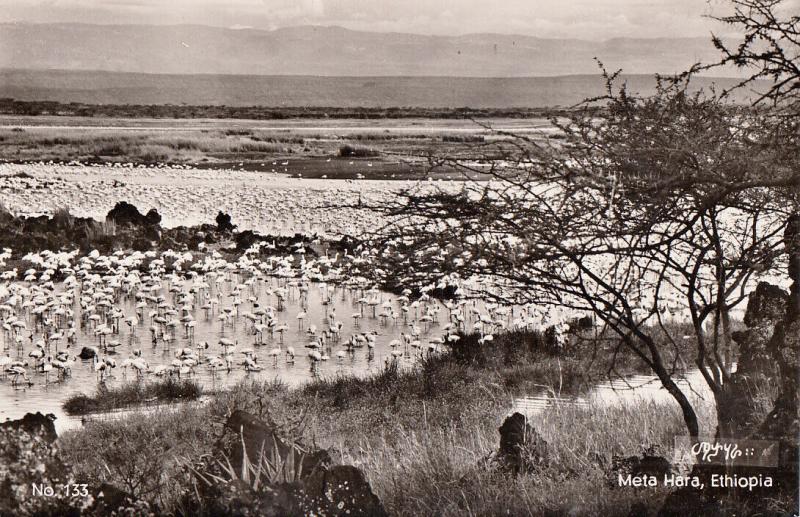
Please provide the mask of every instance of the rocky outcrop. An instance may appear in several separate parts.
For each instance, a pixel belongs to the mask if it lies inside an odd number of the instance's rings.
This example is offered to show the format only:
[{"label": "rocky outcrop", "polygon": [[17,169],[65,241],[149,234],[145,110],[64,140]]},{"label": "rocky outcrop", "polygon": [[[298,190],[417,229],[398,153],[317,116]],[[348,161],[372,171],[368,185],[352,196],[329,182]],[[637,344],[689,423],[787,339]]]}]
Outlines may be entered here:
[{"label": "rocky outcrop", "polygon": [[57,435],[54,424],[56,418],[53,414],[49,413],[45,415],[40,412],[34,413],[27,413],[22,419],[6,421],[0,424],[0,428],[8,428],[24,431],[30,434],[39,434],[43,439],[49,443],[53,443],[57,439]]},{"label": "rocky outcrop", "polygon": [[232,219],[230,215],[219,211],[217,216],[215,220],[217,224],[218,230],[222,232],[231,232],[237,227],[232,224]]},{"label": "rocky outcrop", "polygon": [[381,517],[387,515],[379,499],[372,491],[369,483],[360,469],[352,466],[339,466],[317,471],[304,479],[300,496],[300,505],[308,514],[332,516],[368,516]]},{"label": "rocky outcrop", "polygon": [[517,412],[506,418],[499,429],[500,437],[500,447],[496,459],[502,469],[515,474],[534,471],[548,462],[549,458],[548,444],[533,427],[529,425],[526,417],[522,414]]},{"label": "rocky outcrop", "polygon": [[155,209],[148,211],[146,215],[141,214],[137,208],[133,205],[124,201],[120,201],[107,214],[106,219],[114,222],[119,225],[146,226],[155,226],[159,225],[161,221],[161,217]]},{"label": "rocky outcrop", "polygon": [[[197,474],[199,502],[190,494],[185,502],[189,510],[195,505],[214,515],[242,516],[246,515],[279,516],[291,515],[366,516],[384,517],[387,513],[361,470],[353,466],[339,465],[333,466],[328,452],[282,438],[275,427],[246,412],[236,411],[230,416],[225,425],[228,440],[220,443],[225,460],[207,462]],[[269,465],[291,466],[292,472],[282,472],[277,479],[262,470],[264,477],[256,487],[251,477],[245,479],[239,475],[246,459],[251,462],[250,467],[258,464],[262,450]],[[220,468],[230,460],[230,469]]]},{"label": "rocky outcrop", "polygon": [[224,427],[236,434],[232,441],[233,445],[230,455],[231,462],[234,468],[240,471],[246,453],[251,464],[257,464],[262,452],[269,457],[277,455],[283,462],[298,465],[303,476],[308,476],[318,470],[327,468],[331,463],[331,458],[325,450],[315,450],[302,444],[294,442],[289,442],[280,437],[276,429],[252,415],[243,411],[235,411],[228,419]]},{"label": "rocky outcrop", "polygon": [[772,337],[776,327],[785,318],[788,298],[788,294],[778,287],[765,282],[760,282],[754,291],[750,293],[744,318],[745,330],[733,332],[732,336],[739,346],[739,355],[737,362],[739,372],[749,372],[761,370],[773,364],[767,345]]},{"label": "rocky outcrop", "polygon": [[659,455],[653,449],[649,449],[644,452],[642,456],[613,456],[612,461],[611,469],[608,480],[609,487],[618,487],[620,476],[625,477],[655,476],[657,479],[661,480],[673,471],[671,463],[663,457]]},{"label": "rocky outcrop", "polygon": [[788,298],[788,294],[779,288],[762,281],[750,295],[744,319],[746,329],[732,333],[732,337],[739,347],[739,355],[737,359],[737,369],[724,384],[716,395],[718,423],[718,434],[723,437],[737,437],[742,438],[752,433],[759,424],[758,415],[758,404],[753,395],[765,391],[764,387],[770,383],[776,372],[773,354],[769,346],[775,332],[785,317]]}]

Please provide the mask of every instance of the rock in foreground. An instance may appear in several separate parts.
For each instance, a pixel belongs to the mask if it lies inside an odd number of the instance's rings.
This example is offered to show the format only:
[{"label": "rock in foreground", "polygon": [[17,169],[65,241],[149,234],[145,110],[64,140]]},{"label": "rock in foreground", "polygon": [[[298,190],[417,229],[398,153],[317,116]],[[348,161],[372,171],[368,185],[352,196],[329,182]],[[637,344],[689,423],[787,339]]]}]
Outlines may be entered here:
[{"label": "rock in foreground", "polygon": [[6,421],[0,424],[0,428],[8,428],[25,431],[30,434],[40,434],[45,441],[52,444],[57,439],[57,435],[54,424],[55,416],[50,413],[45,415],[40,412],[34,413],[27,413],[22,419]]}]

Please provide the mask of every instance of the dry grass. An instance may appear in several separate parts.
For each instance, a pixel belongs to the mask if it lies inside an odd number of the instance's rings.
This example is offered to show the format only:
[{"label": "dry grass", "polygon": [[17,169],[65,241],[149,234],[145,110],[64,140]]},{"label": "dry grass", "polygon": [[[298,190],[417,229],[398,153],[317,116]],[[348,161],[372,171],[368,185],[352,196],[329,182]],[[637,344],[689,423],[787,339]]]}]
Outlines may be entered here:
[{"label": "dry grass", "polygon": [[[182,129],[159,130],[153,129],[89,129],[32,127],[18,132],[8,130],[0,131],[0,159],[26,161],[83,161],[116,163],[197,163],[205,161],[246,161],[259,162],[292,156],[318,157],[322,156],[377,157],[382,154],[425,155],[433,148],[440,148],[443,154],[461,150],[468,153],[470,148],[483,139],[480,135],[449,135],[436,128],[421,128],[418,134],[371,131],[355,132],[346,128],[339,130],[332,128],[329,134],[299,129],[269,130],[218,128],[198,131]],[[355,144],[370,143],[369,149]]]},{"label": "dry grass", "polygon": [[21,132],[7,132],[2,135],[0,156],[9,159],[79,160],[94,160],[147,163],[199,161],[203,158],[240,153],[256,153],[264,157],[283,154],[289,149],[285,144],[303,144],[305,139],[294,136],[257,134],[246,131],[215,131],[209,132],[177,131],[173,132],[110,130],[80,131],[65,129],[38,129]]},{"label": "dry grass", "polygon": [[[362,468],[376,493],[392,515],[462,516],[467,515],[627,515],[634,505],[656,512],[667,493],[666,489],[618,489],[608,484],[613,455],[639,455],[646,449],[656,448],[669,458],[674,435],[686,433],[681,413],[675,404],[640,403],[605,407],[558,405],[535,416],[530,422],[548,444],[548,460],[535,471],[512,478],[492,467],[491,455],[499,446],[498,428],[511,408],[514,396],[544,385],[556,392],[554,369],[572,364],[565,373],[594,370],[587,360],[559,358],[521,346],[516,335],[517,353],[512,356],[501,338],[482,353],[433,356],[412,372],[390,367],[366,379],[343,377],[321,380],[294,390],[279,382],[249,380],[215,396],[208,405],[187,407],[179,412],[136,417],[135,423],[155,430],[147,435],[155,451],[174,448],[186,459],[213,449],[220,424],[236,409],[245,410],[276,424],[286,438],[297,439],[329,449],[335,460]],[[97,456],[104,457],[120,447],[134,448],[140,437],[128,432],[126,422],[92,425],[65,438],[69,443],[97,449]],[[87,480],[107,480],[140,479],[138,471],[147,467],[135,458],[119,460],[130,468],[119,467],[112,476],[97,460],[86,461],[78,450],[70,453]],[[183,474],[173,476],[171,489],[152,487],[139,492],[166,510],[181,514],[176,494],[187,481]],[[696,407],[705,432],[713,432],[715,420],[711,404]],[[515,379],[510,389],[504,380],[511,374]]]}]

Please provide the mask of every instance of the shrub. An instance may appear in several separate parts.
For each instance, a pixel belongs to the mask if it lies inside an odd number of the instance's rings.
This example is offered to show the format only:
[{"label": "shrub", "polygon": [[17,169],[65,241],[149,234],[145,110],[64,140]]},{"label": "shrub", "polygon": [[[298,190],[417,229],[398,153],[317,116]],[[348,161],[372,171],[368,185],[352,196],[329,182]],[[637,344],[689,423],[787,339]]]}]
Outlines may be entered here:
[{"label": "shrub", "polygon": [[188,456],[198,458],[211,452],[214,441],[214,429],[205,412],[194,407],[180,409],[161,410],[145,415],[138,414],[122,419],[113,419],[90,422],[79,431],[67,433],[61,437],[65,458],[74,464],[76,473],[83,482],[97,486],[105,482],[121,488],[135,496],[161,508],[170,508],[190,488],[189,475],[181,458]]},{"label": "shrub", "polygon": [[379,152],[373,149],[345,144],[339,148],[339,156],[344,157],[372,157],[379,156]]},{"label": "shrub", "polygon": [[[39,515],[46,516],[69,515],[78,515],[80,510],[93,502],[91,498],[76,494],[66,493],[58,488],[65,485],[78,483],[69,466],[62,461],[58,454],[57,446],[49,443],[38,435],[33,435],[21,430],[0,428],[0,515]],[[33,495],[34,484],[46,487],[52,487],[57,489],[52,497]]]},{"label": "shrub", "polygon": [[101,146],[97,149],[95,153],[99,156],[121,156],[126,154],[128,150],[126,146],[121,143],[117,142],[108,143]]}]

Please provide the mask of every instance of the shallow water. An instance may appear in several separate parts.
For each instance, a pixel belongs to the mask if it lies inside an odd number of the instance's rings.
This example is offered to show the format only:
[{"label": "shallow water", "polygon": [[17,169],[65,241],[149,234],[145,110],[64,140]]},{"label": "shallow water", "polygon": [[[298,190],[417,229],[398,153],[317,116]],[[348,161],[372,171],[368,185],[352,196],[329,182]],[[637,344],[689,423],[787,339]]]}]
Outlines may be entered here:
[{"label": "shallow water", "polygon": [[[635,375],[629,377],[604,381],[592,386],[585,394],[578,396],[561,396],[557,394],[545,392],[515,399],[511,411],[517,411],[531,417],[558,406],[597,407],[604,407],[645,403],[677,404],[674,399],[663,387],[660,380],[654,375]],[[675,379],[676,383],[692,403],[700,401],[713,401],[713,395],[699,370],[694,369]]]},{"label": "shallow water", "polygon": [[[395,297],[384,292],[369,296],[380,304],[374,307],[356,302],[366,296],[364,291],[324,284],[310,284],[306,299],[302,298],[298,287],[289,287],[283,310],[275,313],[277,322],[288,326],[282,339],[280,333],[263,333],[263,344],[258,344],[252,325],[242,314],[253,309],[248,297],[254,295],[261,307],[278,307],[276,296],[267,294],[268,289],[286,285],[286,280],[268,278],[240,296],[245,300],[231,324],[224,326],[218,321],[219,307],[207,315],[198,302],[192,314],[196,322],[193,336],[187,336],[182,324],[174,329],[174,341],[167,347],[163,341],[152,344],[148,313],[153,307],[147,307],[134,330],[121,321],[119,334],[108,336],[108,342],[120,341],[120,346],[106,354],[117,362],[118,367],[111,370],[105,381],[108,386],[137,381],[135,369],[124,370],[118,365],[125,359],[131,357],[134,349],[139,349],[151,369],[159,365],[169,365],[179,347],[195,348],[198,343],[208,342],[210,346],[205,355],[223,355],[220,338],[236,341],[234,370],[228,372],[223,369],[213,373],[206,364],[196,365],[191,376],[209,390],[223,389],[248,377],[261,380],[279,379],[289,385],[296,385],[320,377],[330,378],[340,375],[364,375],[381,370],[392,357],[392,350],[402,351],[403,355],[397,359],[401,368],[411,367],[428,348],[429,340],[443,337],[442,325],[447,323],[447,310],[443,308],[438,320],[427,323],[417,322],[421,349],[401,345],[393,349],[389,342],[400,338],[401,331],[410,334],[415,317],[421,317],[424,304],[418,309],[411,308],[405,318]],[[28,372],[33,386],[13,387],[9,379],[0,378],[0,420],[21,417],[28,412],[54,413],[57,417],[57,429],[73,426],[60,407],[71,394],[95,392],[99,380],[91,360],[76,360],[71,376],[60,381],[55,370],[47,377],[34,369],[28,353],[34,348],[25,330],[22,350],[7,335],[2,346],[12,359],[29,360]],[[326,361],[313,362],[308,356],[311,326],[316,327],[318,336],[328,326],[327,313],[344,324],[338,341],[328,340],[326,350],[330,358]],[[78,338],[69,353],[76,356],[83,346],[101,346],[88,324],[78,332]],[[376,333],[374,349],[365,346],[347,352],[345,344],[354,333]],[[263,371],[247,373],[242,366],[244,356],[241,351],[251,347]],[[117,305],[128,317],[136,313],[135,298],[121,298]],[[220,286],[220,307],[231,307],[229,294],[236,281]],[[389,300],[399,318],[380,318],[381,304]],[[294,364],[287,362],[286,347],[293,347],[296,353]],[[270,357],[269,350],[282,349],[278,358]],[[170,302],[169,284],[165,282],[163,291]],[[297,317],[301,311],[308,314],[301,324]],[[145,377],[144,382],[153,382],[156,377],[151,374]],[[28,329],[34,329],[34,320],[28,316]],[[57,342],[59,349],[64,349],[66,342]],[[357,323],[354,314],[362,314]],[[42,337],[37,332],[34,342]],[[433,300],[427,305],[438,306]],[[76,304],[75,315],[81,309]]]}]

